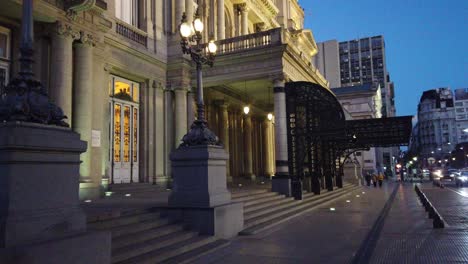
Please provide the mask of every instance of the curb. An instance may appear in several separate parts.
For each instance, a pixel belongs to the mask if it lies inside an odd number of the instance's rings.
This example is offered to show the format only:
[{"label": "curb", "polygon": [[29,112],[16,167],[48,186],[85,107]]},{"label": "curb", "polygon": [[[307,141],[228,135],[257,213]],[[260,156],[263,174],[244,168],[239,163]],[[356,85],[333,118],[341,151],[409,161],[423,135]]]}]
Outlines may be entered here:
[{"label": "curb", "polygon": [[428,199],[424,193],[421,190],[418,185],[415,185],[415,191],[419,197],[425,209],[428,213],[428,217],[433,220],[433,228],[437,229],[441,228],[445,228],[445,222],[443,218],[440,214]]}]

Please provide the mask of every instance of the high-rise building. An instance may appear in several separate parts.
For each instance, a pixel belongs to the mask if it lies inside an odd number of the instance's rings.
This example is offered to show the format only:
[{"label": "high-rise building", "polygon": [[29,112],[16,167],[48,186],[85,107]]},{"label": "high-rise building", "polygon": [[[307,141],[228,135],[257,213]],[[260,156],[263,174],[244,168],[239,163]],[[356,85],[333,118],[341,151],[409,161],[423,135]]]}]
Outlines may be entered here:
[{"label": "high-rise building", "polygon": [[438,88],[423,92],[418,107],[418,137],[415,151],[423,158],[433,157],[439,160],[447,159],[457,142],[457,135],[453,96],[452,91],[448,88]]},{"label": "high-rise building", "polygon": [[[340,42],[334,40],[318,43],[319,52],[315,59],[315,64],[321,73],[324,74],[325,78],[330,81],[331,87],[350,86],[378,82],[381,88],[381,93],[383,101],[382,112],[383,116],[395,116],[394,95],[393,83],[391,83],[389,74],[386,67],[385,44],[383,35]],[[339,77],[339,83],[332,82]],[[332,67],[339,70],[339,72],[332,70]],[[337,58],[339,65],[336,65]]]},{"label": "high-rise building", "polygon": [[454,99],[455,117],[457,129],[457,143],[461,143],[468,142],[468,88],[454,89]]}]

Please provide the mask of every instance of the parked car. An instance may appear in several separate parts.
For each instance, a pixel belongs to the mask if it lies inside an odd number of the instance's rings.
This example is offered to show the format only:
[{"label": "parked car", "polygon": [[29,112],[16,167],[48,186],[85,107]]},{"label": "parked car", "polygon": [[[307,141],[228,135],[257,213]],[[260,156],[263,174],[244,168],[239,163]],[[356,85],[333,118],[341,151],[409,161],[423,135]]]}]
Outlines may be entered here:
[{"label": "parked car", "polygon": [[444,178],[452,180],[455,180],[456,176],[459,176],[460,175],[460,171],[457,169],[448,169],[447,173],[448,174],[444,175]]},{"label": "parked car", "polygon": [[457,187],[459,187],[468,186],[468,171],[462,171],[460,174],[455,177],[455,183]]}]

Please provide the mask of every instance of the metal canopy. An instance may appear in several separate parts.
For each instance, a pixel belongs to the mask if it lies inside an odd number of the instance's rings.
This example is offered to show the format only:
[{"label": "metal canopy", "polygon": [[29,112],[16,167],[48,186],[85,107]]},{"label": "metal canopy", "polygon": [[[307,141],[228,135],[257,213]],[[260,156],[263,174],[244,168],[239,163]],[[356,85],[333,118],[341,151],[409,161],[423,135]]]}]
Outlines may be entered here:
[{"label": "metal canopy", "polygon": [[375,119],[355,120],[350,120],[346,121],[346,128],[347,134],[356,137],[353,143],[354,147],[387,147],[408,145],[412,128],[412,116],[402,116],[400,117],[396,117]]},{"label": "metal canopy", "polygon": [[329,90],[317,84],[306,82],[288,82],[285,87],[288,136],[288,147],[289,173],[291,181],[292,196],[296,199],[302,199],[302,189],[319,194],[322,189],[333,190],[334,186],[342,187],[343,168],[346,160],[355,151],[368,149],[372,147],[385,147],[407,145],[411,132],[411,116],[402,117],[346,121],[342,107],[333,93]]}]

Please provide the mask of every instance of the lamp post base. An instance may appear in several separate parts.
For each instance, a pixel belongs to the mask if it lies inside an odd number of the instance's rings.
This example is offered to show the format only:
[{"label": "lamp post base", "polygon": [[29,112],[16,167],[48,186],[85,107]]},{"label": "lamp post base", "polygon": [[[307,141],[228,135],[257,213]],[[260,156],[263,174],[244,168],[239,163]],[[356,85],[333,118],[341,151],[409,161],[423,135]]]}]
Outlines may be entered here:
[{"label": "lamp post base", "polygon": [[179,148],[192,146],[209,145],[220,146],[221,144],[218,137],[208,128],[206,120],[195,120],[190,129],[188,133],[183,137],[182,142]]}]

